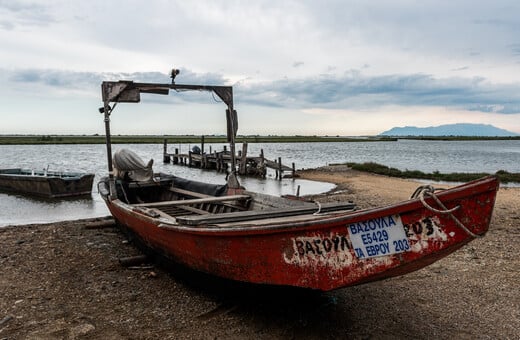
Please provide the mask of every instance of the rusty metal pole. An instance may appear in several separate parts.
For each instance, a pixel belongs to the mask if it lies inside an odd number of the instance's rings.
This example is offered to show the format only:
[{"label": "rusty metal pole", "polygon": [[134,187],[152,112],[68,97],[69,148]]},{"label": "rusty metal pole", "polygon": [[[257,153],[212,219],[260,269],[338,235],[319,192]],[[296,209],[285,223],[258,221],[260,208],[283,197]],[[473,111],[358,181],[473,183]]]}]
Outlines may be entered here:
[{"label": "rusty metal pole", "polygon": [[108,103],[104,101],[104,114],[105,132],[105,136],[107,151],[107,159],[108,169],[110,176],[112,173],[113,168],[112,159],[111,142],[110,121],[110,107]]},{"label": "rusty metal pole", "polygon": [[117,196],[115,185],[115,182],[113,174],[112,154],[111,145],[110,119],[110,107],[108,102],[104,100],[104,112],[105,132],[105,136],[107,152],[107,159],[109,175],[109,183],[110,195],[111,199],[115,199]]}]

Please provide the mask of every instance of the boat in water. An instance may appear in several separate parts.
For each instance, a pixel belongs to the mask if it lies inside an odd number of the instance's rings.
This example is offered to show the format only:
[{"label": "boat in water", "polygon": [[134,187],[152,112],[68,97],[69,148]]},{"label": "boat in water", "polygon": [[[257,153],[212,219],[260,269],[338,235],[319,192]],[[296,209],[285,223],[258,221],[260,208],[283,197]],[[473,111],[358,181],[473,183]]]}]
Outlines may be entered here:
[{"label": "boat in water", "polygon": [[56,198],[76,196],[87,195],[91,194],[94,177],[95,175],[90,173],[68,172],[64,172],[44,170],[37,171],[28,169],[15,168],[11,169],[0,169],[0,190],[49,198]]},{"label": "boat in water", "polygon": [[237,117],[233,107],[232,87],[220,86],[139,83],[129,81],[107,82],[102,83],[103,112],[105,120],[109,176],[99,182],[98,189],[111,213],[119,225],[136,236],[143,245],[175,262],[196,270],[228,279],[258,284],[292,286],[327,291],[401,275],[420,269],[448,255],[474,239],[482,236],[488,231],[499,183],[494,175],[439,192],[429,185],[419,187],[410,200],[371,209],[358,209],[353,202],[322,203],[274,196],[249,191],[241,186],[235,173],[235,163],[233,158],[226,185],[204,183],[167,174],[152,172],[153,161],[146,164],[130,150],[120,150],[112,157],[110,131],[110,115],[118,102],[140,102],[140,93],[168,94],[170,90],[180,91],[189,90],[214,92],[227,106],[226,114],[231,155],[235,156],[235,142],[237,127]]}]

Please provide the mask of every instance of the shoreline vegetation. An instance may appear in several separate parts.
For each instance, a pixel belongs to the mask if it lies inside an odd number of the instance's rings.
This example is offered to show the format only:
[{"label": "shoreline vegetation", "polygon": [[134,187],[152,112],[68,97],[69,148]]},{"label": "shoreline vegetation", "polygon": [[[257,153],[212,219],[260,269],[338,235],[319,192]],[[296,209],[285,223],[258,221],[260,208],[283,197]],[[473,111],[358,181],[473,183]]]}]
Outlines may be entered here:
[{"label": "shoreline vegetation", "polygon": [[[319,142],[387,142],[398,141],[399,139],[422,140],[455,141],[509,140],[520,140],[520,136],[500,137],[460,136],[356,136],[352,137],[338,136],[319,136],[315,135],[311,136],[298,135],[292,136],[282,136],[272,135],[268,136],[252,135],[238,135],[236,139],[236,143],[306,143],[310,142],[314,143]],[[75,144],[105,144],[105,135],[93,134],[95,135],[0,135],[0,145]],[[196,135],[113,135],[110,140],[114,144],[163,144],[165,139],[170,143],[183,144],[187,144],[200,143],[203,136],[205,143],[227,143],[226,135],[208,135],[204,136]]]},{"label": "shoreline vegetation", "polygon": [[[344,164],[330,164],[331,166],[338,165],[345,165],[354,170],[393,177],[409,179],[430,180],[441,182],[466,182],[490,175],[489,173],[442,173],[435,171],[432,173],[426,173],[416,170],[407,170],[403,171],[373,162],[359,163],[354,163],[348,162]],[[498,170],[495,174],[499,179],[501,183],[520,183],[520,173],[510,173],[503,170]]]}]

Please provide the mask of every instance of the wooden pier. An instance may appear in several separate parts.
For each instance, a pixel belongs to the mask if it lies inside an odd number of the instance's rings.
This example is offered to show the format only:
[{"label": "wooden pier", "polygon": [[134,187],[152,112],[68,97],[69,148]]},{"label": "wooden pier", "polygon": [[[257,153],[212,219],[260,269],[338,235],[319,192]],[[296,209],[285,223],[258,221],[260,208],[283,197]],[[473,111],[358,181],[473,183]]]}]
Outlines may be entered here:
[{"label": "wooden pier", "polygon": [[[180,153],[177,147],[173,153],[169,153],[166,139],[164,140],[163,155],[163,162],[168,163],[172,162],[175,165],[181,165],[198,168],[215,170],[218,172],[226,172],[230,170],[231,164],[231,153],[225,145],[222,151],[213,151],[210,146],[209,152],[205,152],[204,135],[201,138],[201,147],[196,146],[186,153]],[[244,176],[251,176],[265,178],[267,174],[267,169],[273,169],[276,175],[276,179],[280,180],[283,178],[292,178],[297,177],[295,170],[295,165],[293,162],[291,167],[283,164],[280,156],[277,160],[270,160],[264,157],[263,148],[259,156],[248,156],[247,150],[248,148],[248,143],[243,143],[242,148],[235,157],[238,174]]]}]

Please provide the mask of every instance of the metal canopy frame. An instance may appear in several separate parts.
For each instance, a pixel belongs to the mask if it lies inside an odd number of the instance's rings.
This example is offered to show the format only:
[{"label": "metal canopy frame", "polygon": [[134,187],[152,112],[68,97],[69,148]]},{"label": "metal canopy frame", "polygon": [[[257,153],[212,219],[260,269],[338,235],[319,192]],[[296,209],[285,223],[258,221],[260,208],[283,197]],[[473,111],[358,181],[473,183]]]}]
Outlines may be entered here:
[{"label": "metal canopy frame", "polygon": [[[227,106],[226,114],[227,126],[227,137],[230,147],[232,167],[231,174],[236,180],[235,140],[238,126],[237,121],[237,115],[233,105],[233,90],[231,86],[193,85],[186,84],[150,83],[139,83],[131,81],[105,81],[101,84],[103,107],[99,111],[104,114],[108,167],[111,182],[113,182],[113,171],[110,126],[110,115],[117,103],[136,103],[140,102],[140,93],[168,95],[170,90],[181,91],[206,91],[215,93]],[[111,108],[110,103],[115,103]]]}]

